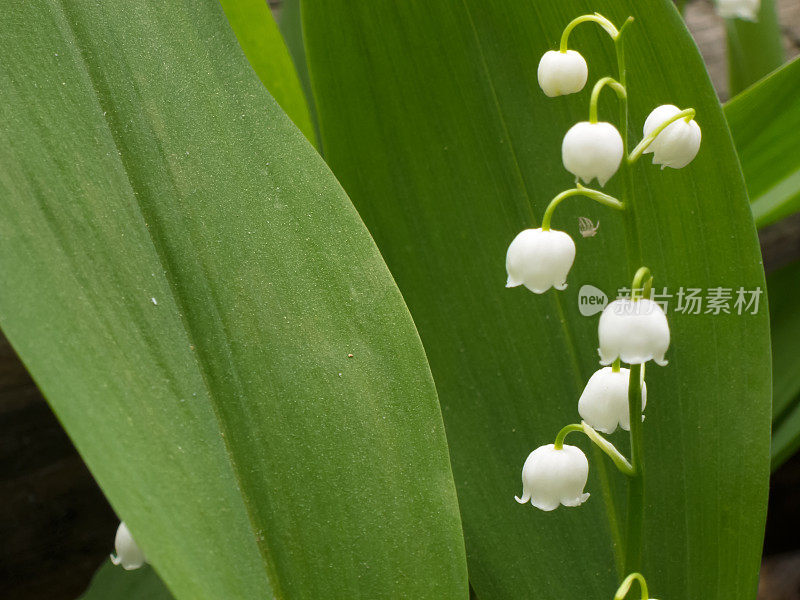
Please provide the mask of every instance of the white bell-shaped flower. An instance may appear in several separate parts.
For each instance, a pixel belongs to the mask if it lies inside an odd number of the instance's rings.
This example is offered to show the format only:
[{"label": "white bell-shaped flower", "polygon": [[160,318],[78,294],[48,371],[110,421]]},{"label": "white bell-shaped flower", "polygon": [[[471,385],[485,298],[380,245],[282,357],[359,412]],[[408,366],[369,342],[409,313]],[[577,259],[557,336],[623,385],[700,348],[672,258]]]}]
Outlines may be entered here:
[{"label": "white bell-shaped flower", "polygon": [[717,0],[716,5],[717,13],[724,18],[737,18],[750,21],[757,21],[761,3],[760,0]]},{"label": "white bell-shaped flower", "polygon": [[[629,379],[630,374],[629,369],[622,367],[617,373],[610,367],[604,367],[593,374],[584,389],[579,400],[578,409],[581,418],[594,429],[609,434],[613,433],[618,426],[627,431],[630,431],[630,419],[628,401]],[[646,385],[642,381],[642,410],[646,405]]]},{"label": "white bell-shaped flower", "polygon": [[[699,150],[701,142],[701,129],[694,119],[687,122],[682,118],[675,121],[662,130],[643,152],[646,153],[653,153],[653,164],[660,164],[662,168],[668,167],[679,169],[689,164],[695,157]],[[671,105],[662,105],[655,108],[646,119],[643,128],[644,137],[649,136],[657,127],[681,111],[678,107]]]},{"label": "white bell-shaped flower", "polygon": [[583,452],[577,447],[565,444],[560,450],[556,450],[553,443],[538,448],[530,453],[524,464],[522,473],[523,495],[515,498],[518,503],[523,504],[530,501],[533,506],[545,511],[552,511],[562,504],[569,507],[579,506],[589,498],[589,494],[583,491],[588,478],[588,461]]},{"label": "white bell-shaped flower", "polygon": [[564,136],[562,144],[562,159],[565,168],[587,184],[596,177],[601,187],[617,172],[623,156],[623,141],[615,126],[607,122],[592,123],[585,121],[573,125]]},{"label": "white bell-shaped flower", "polygon": [[116,554],[111,554],[111,560],[114,565],[120,565],[126,570],[134,570],[143,566],[146,561],[144,554],[141,549],[137,545],[125,523],[121,522],[117,530],[115,538],[115,550]]},{"label": "white bell-shaped flower", "polygon": [[508,248],[506,262],[508,277],[506,287],[515,287],[521,285],[536,293],[543,293],[552,287],[561,290],[566,288],[566,278],[575,258],[576,248],[573,239],[562,230],[525,229],[515,237]]},{"label": "white bell-shaped flower", "polygon": [[618,299],[608,304],[601,315],[598,327],[600,364],[608,365],[618,358],[623,362],[630,364],[641,364],[651,360],[662,366],[668,364],[664,357],[669,346],[670,332],[666,316],[660,305],[648,299],[633,300],[629,299]]},{"label": "white bell-shaped flower", "polygon": [[546,52],[541,58],[538,68],[538,81],[541,88],[547,96],[552,97],[574,93],[581,91],[585,85],[588,75],[587,63],[580,53],[570,49],[564,52],[550,50]]}]

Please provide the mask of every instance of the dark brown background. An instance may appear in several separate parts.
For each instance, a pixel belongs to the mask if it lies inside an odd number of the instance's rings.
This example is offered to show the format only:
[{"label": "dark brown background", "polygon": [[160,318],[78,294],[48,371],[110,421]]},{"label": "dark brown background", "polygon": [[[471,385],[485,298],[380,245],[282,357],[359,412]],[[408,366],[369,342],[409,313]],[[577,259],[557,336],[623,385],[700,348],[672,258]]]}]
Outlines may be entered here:
[{"label": "dark brown background", "polygon": [[[112,549],[117,519],[55,417],[5,339],[0,337],[0,519],[0,598],[19,600],[72,600],[82,593],[95,569]],[[800,600],[800,516],[800,455],[790,460],[773,476],[759,600]],[[686,19],[704,56],[721,98],[727,98],[724,34],[721,20],[715,15],[709,0],[696,0],[687,6]],[[800,257],[800,215],[760,233],[767,270],[773,269]],[[800,0],[778,0],[787,51],[790,56],[796,55],[800,46]]]}]

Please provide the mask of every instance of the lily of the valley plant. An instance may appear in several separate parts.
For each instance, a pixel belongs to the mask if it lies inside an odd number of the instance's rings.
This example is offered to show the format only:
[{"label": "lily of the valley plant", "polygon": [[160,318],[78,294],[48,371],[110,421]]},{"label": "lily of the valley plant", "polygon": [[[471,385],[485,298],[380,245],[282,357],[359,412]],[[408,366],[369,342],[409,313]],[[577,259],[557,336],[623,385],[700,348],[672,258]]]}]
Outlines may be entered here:
[{"label": "lily of the valley plant", "polygon": [[[591,376],[577,404],[582,423],[568,425],[557,433],[554,443],[538,447],[527,457],[522,470],[523,493],[516,500],[549,512],[561,506],[578,507],[590,498],[584,490],[589,474],[589,461],[581,449],[564,443],[568,434],[580,431],[596,444],[628,479],[628,495],[624,569],[629,575],[622,581],[613,599],[622,600],[637,580],[644,600],[650,599],[646,582],[640,571],[645,474],[642,461],[643,413],[648,398],[643,369],[649,360],[664,367],[670,342],[670,329],[663,308],[651,299],[653,277],[647,267],[640,267],[634,275],[630,297],[614,300],[603,310],[598,327],[600,369]],[[539,63],[538,81],[545,94],[551,97],[582,91],[587,79],[587,61],[576,51],[568,48],[570,31],[583,22],[595,22],[607,32],[615,44],[618,66],[618,78],[602,77],[594,86],[591,95],[588,120],[577,123],[567,131],[562,144],[563,167],[576,176],[576,187],[555,195],[545,211],[540,228],[526,230],[517,235],[508,248],[506,264],[508,273],[507,287],[524,286],[536,294],[566,289],[568,273],[576,257],[575,243],[567,233],[550,228],[556,206],[567,197],[584,196],[617,210],[631,210],[631,202],[582,186],[596,180],[602,188],[622,167],[628,169],[645,153],[652,153],[654,164],[679,170],[692,162],[701,145],[701,129],[694,120],[695,111],[666,104],[654,108],[643,125],[643,139],[631,152],[628,148],[628,95],[622,33],[634,19],[630,18],[619,28],[599,14],[576,17],[563,31],[559,51],[547,51]],[[613,123],[598,120],[598,97],[606,86],[615,92],[621,105],[621,132]],[[630,433],[631,458],[627,458],[599,432],[611,434],[619,427]]]}]

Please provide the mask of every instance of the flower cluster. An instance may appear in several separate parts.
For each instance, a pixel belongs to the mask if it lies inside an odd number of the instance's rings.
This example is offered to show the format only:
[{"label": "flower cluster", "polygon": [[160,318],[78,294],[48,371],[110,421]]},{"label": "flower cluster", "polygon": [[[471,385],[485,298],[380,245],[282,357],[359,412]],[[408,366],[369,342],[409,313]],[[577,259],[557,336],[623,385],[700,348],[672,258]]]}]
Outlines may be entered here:
[{"label": "flower cluster", "polygon": [[[552,288],[563,290],[576,255],[576,245],[567,233],[549,228],[556,207],[566,198],[581,195],[618,210],[630,210],[628,198],[620,200],[602,191],[583,186],[596,179],[601,188],[623,167],[629,169],[645,153],[652,154],[653,164],[678,170],[689,165],[698,153],[702,135],[693,110],[666,104],[653,108],[643,125],[643,140],[628,153],[628,95],[621,36],[630,19],[619,29],[599,14],[579,16],[564,29],[559,50],[546,51],[539,64],[537,81],[545,94],[550,97],[580,92],[588,79],[587,61],[577,51],[567,48],[570,31],[581,22],[596,22],[611,36],[617,49],[619,78],[603,77],[594,86],[591,95],[588,120],[576,123],[565,133],[561,147],[563,167],[575,176],[576,186],[553,197],[543,215],[541,227],[522,231],[512,241],[506,254],[507,287],[524,286],[538,295]],[[645,363],[652,361],[659,366],[667,366],[666,354],[670,344],[670,329],[664,309],[652,299],[652,276],[645,266],[634,274],[631,297],[616,299],[603,310],[598,325],[598,353],[602,367],[590,377],[576,405],[582,422],[565,426],[556,436],[554,443],[540,446],[528,455],[522,470],[522,495],[515,500],[549,512],[561,506],[578,507],[590,498],[585,491],[590,463],[581,448],[563,443],[571,432],[583,432],[629,479],[630,490],[643,484],[642,446],[643,413],[647,403],[647,388],[644,378]],[[614,124],[598,120],[598,97],[606,86],[615,92],[622,107],[622,135]],[[635,568],[635,562],[627,559],[641,550],[641,519],[629,519],[626,564]],[[613,434],[618,428],[630,432],[630,461],[602,434]],[[633,573],[620,586],[616,598],[624,598],[634,581],[639,581],[643,598],[648,598],[646,583],[640,573]],[[634,493],[627,505],[629,517],[644,506]],[[626,189],[629,198],[634,190]]]},{"label": "flower cluster", "polygon": [[[669,347],[670,333],[666,317],[660,306],[645,297],[636,296],[631,299],[622,299],[611,303],[603,310],[598,327],[599,351],[602,365],[609,365],[598,370],[590,377],[578,401],[578,411],[582,420],[581,425],[567,425],[558,435],[554,444],[541,446],[530,453],[524,464],[522,473],[523,495],[515,499],[520,503],[530,502],[534,507],[547,511],[554,510],[559,504],[570,507],[580,506],[590,495],[583,491],[588,478],[588,460],[580,448],[563,444],[565,436],[574,431],[583,432],[607,454],[627,476],[635,474],[635,466],[618,452],[611,443],[596,432],[611,434],[619,428],[631,432],[633,418],[641,418],[647,402],[647,390],[643,375],[643,365],[652,359],[656,364],[665,365],[664,355]],[[634,289],[646,290],[643,294],[649,293],[652,283],[648,268],[641,268],[634,282]],[[632,407],[632,399],[638,399],[638,406]],[[628,363],[632,368],[621,367],[621,362]]]},{"label": "flower cluster", "polygon": [[[534,293],[543,293],[553,287],[559,290],[565,289],[567,275],[575,259],[576,249],[572,238],[564,232],[550,229],[550,218],[555,207],[562,199],[571,195],[581,195],[616,209],[625,209],[624,203],[602,191],[586,188],[581,183],[588,184],[595,180],[603,188],[624,164],[633,165],[643,153],[653,154],[653,163],[665,168],[682,169],[697,156],[701,142],[701,129],[694,119],[695,109],[682,110],[670,103],[653,108],[643,124],[643,140],[627,155],[627,131],[624,137],[613,123],[598,120],[598,98],[605,86],[612,89],[627,107],[627,95],[624,72],[621,68],[619,81],[609,77],[600,78],[592,90],[588,120],[575,123],[564,135],[561,148],[563,167],[576,177],[576,188],[563,192],[552,200],[543,218],[541,227],[523,230],[511,242],[506,255],[507,287],[525,286]],[[542,56],[538,69],[538,81],[545,94],[550,97],[576,93],[583,89],[587,81],[588,69],[586,61],[581,54],[568,48],[569,33],[579,22],[597,21],[617,43],[622,32],[601,15],[586,15],[575,20],[563,32],[560,50],[550,50]]]}]

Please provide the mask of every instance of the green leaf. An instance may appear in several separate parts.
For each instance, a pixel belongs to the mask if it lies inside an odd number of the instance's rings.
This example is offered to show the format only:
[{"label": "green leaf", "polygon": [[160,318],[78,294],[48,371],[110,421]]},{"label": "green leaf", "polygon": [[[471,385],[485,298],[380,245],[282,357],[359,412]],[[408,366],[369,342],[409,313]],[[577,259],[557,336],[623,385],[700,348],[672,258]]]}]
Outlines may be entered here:
[{"label": "green leaf", "polygon": [[422,346],[399,291],[357,213],[323,161],[265,90],[245,59],[218,3],[198,0],[126,2],[22,2],[0,26],[4,42],[0,66],[0,323],[116,510],[176,598],[194,600],[248,598],[464,598],[467,592],[463,539],[441,416]]},{"label": "green leaf", "polygon": [[779,420],[790,404],[800,392],[800,311],[798,311],[798,299],[800,299],[800,260],[769,274],[767,278],[772,346],[773,368],[773,420]]},{"label": "green leaf", "polygon": [[800,296],[800,260],[778,270],[767,276],[772,340],[773,379],[773,423],[772,462],[773,470],[786,461],[800,446],[800,312],[797,308],[797,303]]},{"label": "green leaf", "polygon": [[254,70],[273,97],[312,144],[317,145],[315,132],[300,79],[283,38],[273,17],[268,3],[264,0],[219,0],[231,26],[247,58]]},{"label": "green leaf", "polygon": [[777,469],[796,453],[800,447],[800,395],[791,402],[780,422],[774,426],[772,438],[772,450],[771,448],[772,460],[771,467],[774,472]]},{"label": "green leaf", "polygon": [[741,162],[757,226],[763,227],[800,210],[800,155],[797,151],[795,136],[788,133],[800,130],[800,59],[795,59],[737,96],[725,105],[725,112]]},{"label": "green leaf", "polygon": [[[693,288],[764,289],[760,255],[743,181],[725,120],[701,59],[675,8],[667,1],[521,2],[495,0],[366,2],[308,0],[303,7],[303,29],[326,155],[376,240],[405,297],[423,339],[442,403],[465,533],[471,582],[479,598],[610,598],[620,578],[614,563],[623,548],[612,533],[624,515],[608,506],[607,494],[622,495],[626,485],[599,452],[592,452],[587,505],[546,514],[515,503],[524,458],[538,445],[551,443],[561,426],[577,420],[577,398],[597,363],[597,318],[579,314],[578,291],[589,283],[611,294],[630,283],[634,268],[644,263],[654,270],[657,292]],[[750,599],[755,595],[765,515],[769,469],[770,377],[768,321],[763,301],[757,315],[676,313],[673,296],[670,316],[673,339],[668,368],[648,367],[648,408],[644,428],[647,471],[644,573],[658,598]],[[560,143],[569,126],[587,117],[590,91],[551,100],[537,85],[537,64],[543,52],[556,47],[563,27],[574,17],[596,9],[619,24],[631,13],[637,20],[626,29],[633,142],[651,108],[664,103],[696,107],[704,143],[695,161],[683,170],[661,170],[645,158],[633,168],[637,189],[632,212],[621,214],[581,199],[568,200],[556,211],[554,226],[576,235],[579,215],[601,221],[597,237],[576,238],[577,256],[566,291],[534,295],[521,288],[505,290],[504,258],[509,241],[523,228],[535,226],[552,196],[575,183],[560,163]],[[588,59],[591,82],[616,71],[610,38],[595,25],[581,25],[569,40]],[[609,93],[600,106],[600,118],[616,120],[615,98]],[[605,190],[621,195],[624,178],[616,177]],[[624,449],[624,434],[611,436]]]},{"label": "green leaf", "polygon": [[114,565],[107,559],[97,571],[93,578],[89,587],[79,600],[173,600],[172,596],[159,578],[154,569],[146,565],[138,570],[126,571],[121,567]]},{"label": "green leaf", "polygon": [[[296,68],[301,85],[306,98],[317,139],[319,139],[319,129],[318,122],[306,57],[302,28],[301,11],[301,5],[300,0],[284,0],[281,5],[278,21],[279,28]],[[320,149],[318,143],[316,148]]]},{"label": "green leaf", "polygon": [[761,0],[758,18],[755,22],[738,19],[726,19],[728,62],[729,97],[733,97],[740,92],[780,66],[785,60],[781,30],[775,6],[774,0]]}]

